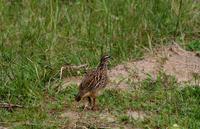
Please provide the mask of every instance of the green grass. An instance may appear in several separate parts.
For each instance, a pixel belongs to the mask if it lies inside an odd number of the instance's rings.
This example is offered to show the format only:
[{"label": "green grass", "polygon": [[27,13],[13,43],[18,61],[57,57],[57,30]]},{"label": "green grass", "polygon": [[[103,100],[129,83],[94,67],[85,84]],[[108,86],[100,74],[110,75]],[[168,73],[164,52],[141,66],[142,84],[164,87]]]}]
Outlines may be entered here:
[{"label": "green grass", "polygon": [[195,40],[193,41],[187,45],[187,49],[191,51],[195,51],[200,52],[200,40]]},{"label": "green grass", "polygon": [[[178,42],[189,50],[194,51],[199,51],[200,9],[200,3],[189,0],[153,0],[149,1],[133,0],[70,0],[66,1],[56,0],[36,0],[32,1],[18,0],[13,1],[1,0],[0,5],[0,66],[1,70],[0,79],[0,102],[15,103],[25,105],[29,109],[21,109],[11,113],[4,110],[0,110],[0,121],[4,122],[10,118],[17,121],[32,119],[36,123],[50,119],[54,119],[54,117],[49,116],[44,112],[40,112],[41,106],[44,101],[46,93],[57,98],[56,103],[48,106],[58,109],[63,109],[62,101],[72,103],[72,99],[77,90],[73,88],[65,90],[69,93],[56,93],[57,91],[51,87],[52,82],[59,79],[59,70],[62,65],[67,63],[78,65],[87,63],[91,67],[96,67],[100,56],[104,53],[109,53],[113,58],[111,67],[118,64],[123,61],[142,58],[144,52],[151,52],[154,47],[170,44],[174,40]],[[142,97],[137,101],[131,102],[133,93],[120,93],[117,91],[106,91],[100,99],[101,107],[107,107],[111,109],[115,109],[118,113],[129,108],[140,109],[141,105],[146,110],[154,109],[158,104],[149,105],[141,104],[147,99]],[[196,126],[197,120],[192,126],[183,124],[183,117],[190,124],[197,116],[192,116],[188,118],[181,116],[176,118],[181,118],[180,125],[192,128]],[[149,94],[147,94],[161,102],[165,93],[159,94],[155,91],[160,89],[159,88]],[[157,125],[163,127],[165,120],[157,117],[157,120],[147,121],[148,124]],[[192,90],[186,90],[190,92],[183,95],[189,100],[184,104],[189,105],[194,103],[189,101],[190,98],[196,102],[194,95],[187,96]],[[43,128],[43,124],[39,125],[33,125],[29,128]],[[172,112],[169,104],[166,108]],[[197,112],[192,106],[191,112]],[[166,124],[173,124],[169,122],[171,117],[169,119]],[[143,84],[148,86],[148,82]],[[145,90],[140,90],[146,94]],[[122,116],[122,120],[127,118]],[[27,128],[25,126],[17,128]],[[106,101],[111,102],[107,105]],[[179,100],[180,97],[173,100]],[[159,117],[166,116],[164,114]],[[189,109],[183,112],[188,112]],[[177,93],[179,97],[178,91],[174,93]]]}]

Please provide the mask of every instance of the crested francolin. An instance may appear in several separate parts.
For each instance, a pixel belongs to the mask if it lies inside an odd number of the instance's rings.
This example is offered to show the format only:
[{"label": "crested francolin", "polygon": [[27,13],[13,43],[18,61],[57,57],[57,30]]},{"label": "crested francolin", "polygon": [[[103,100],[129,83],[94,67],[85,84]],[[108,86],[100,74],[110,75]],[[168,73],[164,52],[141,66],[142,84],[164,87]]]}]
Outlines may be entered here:
[{"label": "crested francolin", "polygon": [[97,109],[96,104],[96,98],[98,94],[99,90],[103,89],[107,85],[108,79],[107,73],[109,58],[110,60],[110,56],[106,55],[105,55],[101,57],[100,63],[96,69],[91,71],[86,74],[81,83],[79,86],[79,91],[75,99],[77,102],[84,98],[88,97],[88,101],[90,105],[91,107],[92,105],[92,110],[96,110]]}]

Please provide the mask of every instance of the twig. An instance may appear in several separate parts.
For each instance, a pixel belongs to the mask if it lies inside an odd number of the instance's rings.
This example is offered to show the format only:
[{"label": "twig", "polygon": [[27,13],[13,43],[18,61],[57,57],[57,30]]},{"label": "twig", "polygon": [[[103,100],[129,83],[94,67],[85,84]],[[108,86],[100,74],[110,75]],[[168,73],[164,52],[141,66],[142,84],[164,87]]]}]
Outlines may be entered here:
[{"label": "twig", "polygon": [[0,103],[0,108],[5,108],[11,110],[13,109],[11,108],[22,108],[23,106],[17,104],[5,103]]},{"label": "twig", "polygon": [[78,66],[74,65],[65,65],[61,67],[60,72],[60,79],[62,79],[63,74],[63,70],[67,69],[74,70],[72,69],[77,70],[78,69],[85,68],[85,69],[89,66],[87,64],[83,64]]}]

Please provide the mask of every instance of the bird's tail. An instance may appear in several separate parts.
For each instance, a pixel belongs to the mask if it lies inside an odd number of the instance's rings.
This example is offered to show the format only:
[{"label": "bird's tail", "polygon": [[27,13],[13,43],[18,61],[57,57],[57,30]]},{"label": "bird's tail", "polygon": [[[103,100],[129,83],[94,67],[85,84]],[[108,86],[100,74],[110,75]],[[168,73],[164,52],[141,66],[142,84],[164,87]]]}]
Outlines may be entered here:
[{"label": "bird's tail", "polygon": [[81,97],[79,93],[75,98],[75,99],[78,103],[81,99]]}]

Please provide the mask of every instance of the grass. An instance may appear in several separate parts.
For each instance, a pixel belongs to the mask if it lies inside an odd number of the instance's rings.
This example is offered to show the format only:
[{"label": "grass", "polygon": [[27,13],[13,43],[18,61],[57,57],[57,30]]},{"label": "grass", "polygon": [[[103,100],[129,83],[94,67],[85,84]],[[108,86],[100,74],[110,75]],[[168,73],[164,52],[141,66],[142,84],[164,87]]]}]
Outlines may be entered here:
[{"label": "grass", "polygon": [[195,51],[200,52],[200,40],[195,40],[193,41],[189,44],[187,45],[187,49],[191,51]]},{"label": "grass", "polygon": [[[30,126],[25,124],[17,126],[16,128],[50,128],[40,122],[53,121],[56,119],[47,113],[42,106],[47,93],[50,97],[55,97],[56,101],[52,104],[48,104],[48,111],[52,108],[63,109],[62,102],[72,103],[73,96],[76,92],[75,88],[71,87],[64,92],[58,93],[51,86],[52,82],[59,79],[59,70],[62,65],[67,63],[78,65],[87,63],[91,67],[96,67],[100,56],[104,53],[109,53],[114,59],[111,67],[123,61],[142,58],[144,52],[151,52],[154,47],[165,45],[174,41],[178,42],[187,49],[193,51],[199,51],[199,39],[200,3],[196,1],[184,0],[154,0],[150,1],[130,0],[103,0],[97,1],[75,0],[63,1],[55,0],[15,1],[1,0],[0,3],[0,66],[1,70],[0,79],[0,102],[15,103],[25,105],[26,109],[20,109],[11,113],[4,110],[0,110],[0,122],[12,124],[12,121],[22,121],[31,120],[34,124]],[[158,84],[158,89],[148,89],[141,89],[137,92],[140,100],[130,102],[135,95],[132,93],[123,93],[116,91],[106,91],[99,99],[102,108],[107,107],[118,112],[122,112],[129,108],[150,110],[154,110],[160,105],[153,104],[149,104],[147,98],[143,98],[140,92],[146,94],[161,103],[163,100],[170,101],[164,97],[174,95],[173,103],[167,104],[158,117],[148,121],[144,125],[164,127],[164,125],[172,125],[173,122],[185,127],[193,128],[199,126],[198,116],[196,116],[192,113],[198,111],[194,102],[197,102],[194,92],[199,92],[198,88],[190,89],[190,88],[167,93],[162,89],[162,84]],[[188,113],[188,119],[178,111],[176,111],[177,107],[176,102],[181,101],[183,105],[177,105],[182,108],[184,104],[187,106],[182,113]],[[178,112],[178,116],[172,117],[168,115],[170,110],[171,114]],[[127,119],[125,115],[122,119],[131,123],[134,121]],[[53,123],[52,128],[59,127],[59,123]],[[150,85],[150,82],[143,83],[144,87]],[[194,105],[191,109],[187,109],[189,104]],[[193,124],[190,125],[191,121],[198,121]],[[146,90],[153,94],[147,94]],[[185,97],[185,101],[179,99]],[[168,112],[164,112],[165,107]],[[162,91],[162,94],[156,93]],[[163,120],[167,117],[167,121]]]}]

